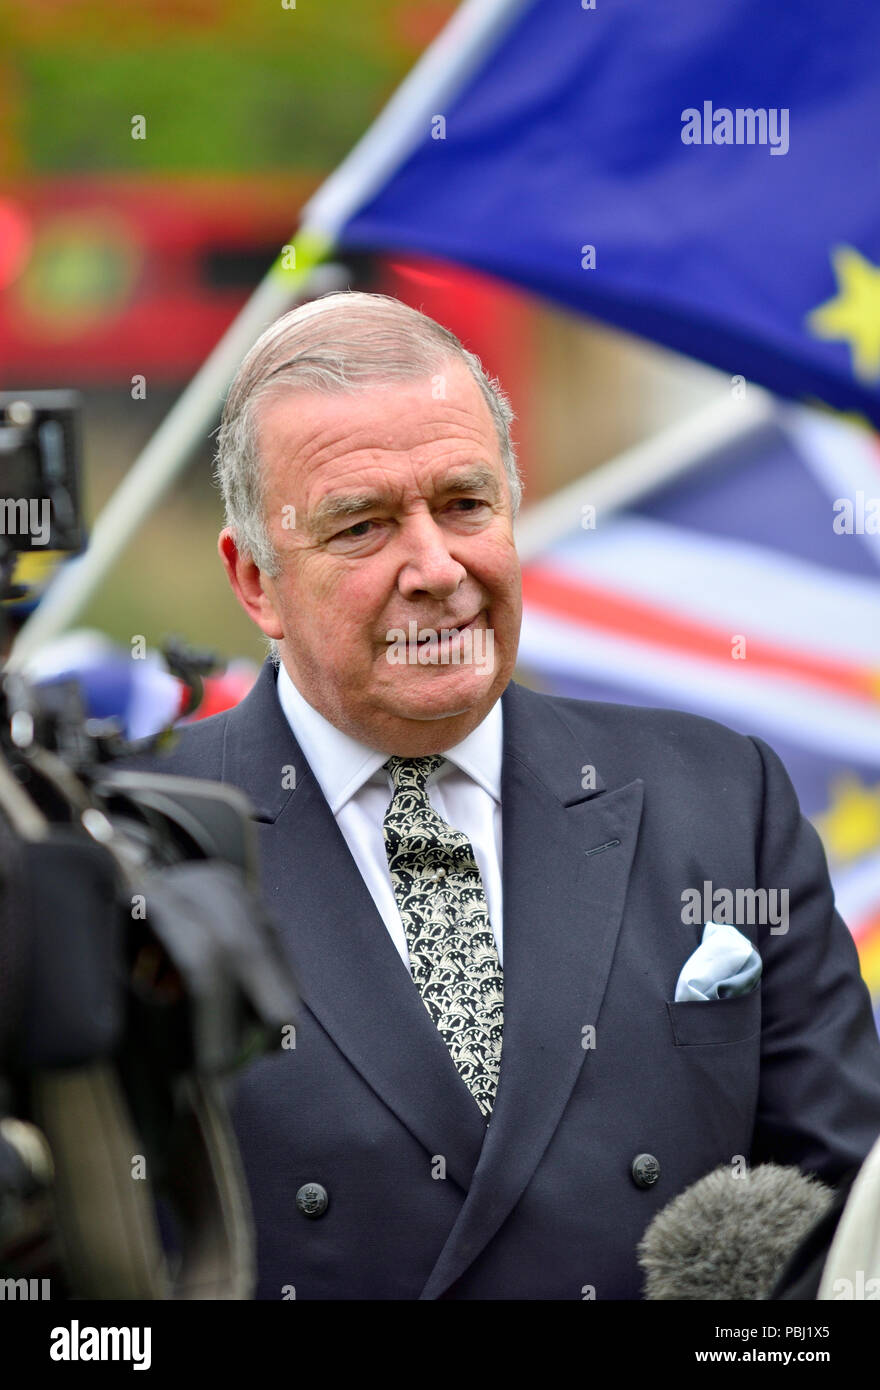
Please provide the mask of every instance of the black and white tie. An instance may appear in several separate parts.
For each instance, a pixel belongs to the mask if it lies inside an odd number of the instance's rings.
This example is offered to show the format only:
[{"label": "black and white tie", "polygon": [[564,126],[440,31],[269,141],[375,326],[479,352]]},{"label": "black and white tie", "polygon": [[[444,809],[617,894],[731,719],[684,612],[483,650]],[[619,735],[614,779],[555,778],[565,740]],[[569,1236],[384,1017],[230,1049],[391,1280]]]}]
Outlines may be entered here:
[{"label": "black and white tie", "polygon": [[382,825],[392,883],[406,935],[413,978],[430,1015],[446,1043],[457,1068],[485,1116],[491,1113],[498,1082],[503,1028],[503,978],[483,885],[470,840],[441,818],[427,799],[426,782],[446,761],[440,753],[418,758],[390,757],[383,766],[391,775],[395,790]]}]

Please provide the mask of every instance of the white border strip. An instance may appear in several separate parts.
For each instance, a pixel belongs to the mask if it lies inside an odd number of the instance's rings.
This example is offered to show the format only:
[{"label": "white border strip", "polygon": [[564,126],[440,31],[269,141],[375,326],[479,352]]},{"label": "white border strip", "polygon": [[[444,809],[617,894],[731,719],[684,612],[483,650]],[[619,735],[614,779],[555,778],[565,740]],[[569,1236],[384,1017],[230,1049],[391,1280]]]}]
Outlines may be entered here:
[{"label": "white border strip", "polygon": [[[738,633],[790,653],[873,668],[880,677],[880,570],[874,579],[821,565],[763,545],[684,528],[625,511],[603,530],[575,532],[533,562],[527,572],[595,586],[617,597],[730,636]],[[589,621],[589,604],[584,598],[584,620]]]},{"label": "white border strip", "polygon": [[590,628],[588,618],[580,625],[525,605],[517,664],[524,673],[533,672],[539,676],[592,680],[641,694],[654,706],[683,710],[768,737],[785,739],[826,755],[880,765],[880,708],[815,689],[804,683],[749,669],[748,662],[731,661],[730,670],[692,656],[671,653],[633,639],[618,637]]},{"label": "white border strip", "polygon": [[[786,426],[805,462],[821,485],[827,490],[829,501],[829,527],[836,519],[833,503],[841,497],[854,502],[860,490],[868,500],[880,498],[880,458],[876,435],[845,420],[807,408],[788,405],[782,409]],[[862,541],[880,564],[880,535],[866,531],[861,536]]]},{"label": "white border strip", "polygon": [[777,403],[769,393],[750,385],[748,397],[739,401],[725,394],[672,426],[636,445],[522,513],[516,528],[517,549],[523,565],[542,553],[575,528],[585,502],[594,506],[600,518],[627,506],[667,482],[708,462],[715,452],[735,442],[742,441],[777,418]]}]

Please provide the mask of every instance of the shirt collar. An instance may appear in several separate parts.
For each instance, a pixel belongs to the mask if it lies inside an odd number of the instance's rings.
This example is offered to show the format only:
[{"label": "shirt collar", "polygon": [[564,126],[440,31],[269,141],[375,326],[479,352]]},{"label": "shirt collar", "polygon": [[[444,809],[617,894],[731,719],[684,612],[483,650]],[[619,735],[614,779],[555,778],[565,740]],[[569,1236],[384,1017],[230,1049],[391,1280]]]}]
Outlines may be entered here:
[{"label": "shirt collar", "polygon": [[[363,785],[380,771],[389,754],[373,749],[334,726],[308,702],[294,684],[282,662],[278,670],[277,691],[282,710],[309,764],[334,816]],[[501,702],[497,700],[481,723],[457,745],[443,752],[443,756],[473,780],[499,803],[500,799],[503,726]]]}]

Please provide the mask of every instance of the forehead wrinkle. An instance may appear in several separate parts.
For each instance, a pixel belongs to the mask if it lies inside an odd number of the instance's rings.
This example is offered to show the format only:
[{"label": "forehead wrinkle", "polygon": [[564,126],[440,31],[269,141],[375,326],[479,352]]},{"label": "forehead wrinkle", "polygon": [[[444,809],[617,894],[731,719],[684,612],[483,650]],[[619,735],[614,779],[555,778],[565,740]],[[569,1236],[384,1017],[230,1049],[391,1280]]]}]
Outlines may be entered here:
[{"label": "forehead wrinkle", "polygon": [[[385,490],[363,490],[332,494],[321,499],[312,510],[311,519],[313,525],[319,526],[330,520],[345,518],[381,507],[391,505],[405,497],[405,489],[394,487]],[[477,490],[488,488],[498,495],[498,480],[490,467],[481,463],[473,464],[451,464],[446,474],[435,480],[429,490],[429,495],[435,498],[452,492]]]},{"label": "forehead wrinkle", "polygon": [[[324,412],[296,411],[292,418],[276,410],[270,424],[261,411],[260,427],[266,455],[271,454],[271,474],[266,479],[266,487],[286,496],[291,487],[304,487],[307,496],[322,475],[329,482],[337,471],[350,481],[356,512],[387,503],[384,477],[375,499],[369,473],[385,473],[388,454],[400,462],[406,455],[414,472],[431,463],[436,450],[460,455],[464,467],[482,454],[499,464],[496,434],[487,408],[480,397],[479,412],[446,399],[437,403],[443,415],[407,421],[407,437],[400,439],[399,423],[359,418],[357,411],[336,411],[329,419]],[[338,502],[329,513],[323,510],[322,522],[351,514],[347,502]],[[466,487],[486,485],[462,476],[457,485]],[[271,401],[270,409],[289,397],[286,392]],[[353,397],[343,393],[339,402],[353,402]],[[376,406],[376,396],[369,392],[370,408]],[[312,511],[306,502],[304,515]],[[316,400],[315,392],[305,394]],[[368,475],[358,479],[361,470]]]},{"label": "forehead wrinkle", "polygon": [[[378,404],[374,392],[365,392],[362,399],[358,400],[359,393],[340,393],[338,402],[367,406],[367,418],[362,418],[359,409],[341,410],[329,419],[325,417],[309,422],[307,410],[295,416],[286,429],[276,419],[272,432],[277,449],[290,454],[298,461],[318,467],[329,453],[333,458],[340,452],[384,451],[399,452],[429,447],[460,430],[460,441],[488,438],[495,440],[495,428],[485,402],[479,397],[479,413],[467,402],[460,403],[448,398],[436,402],[442,412],[437,416],[418,418],[406,422],[414,438],[402,443],[397,432],[401,424],[397,419],[387,434],[369,414]],[[358,437],[365,430],[374,437],[358,443]],[[302,393],[307,397],[317,398],[321,406],[320,393]],[[271,403],[285,400],[285,395],[278,395]],[[265,424],[264,415],[260,420],[261,434]],[[389,396],[394,394],[394,387],[386,389]]]}]

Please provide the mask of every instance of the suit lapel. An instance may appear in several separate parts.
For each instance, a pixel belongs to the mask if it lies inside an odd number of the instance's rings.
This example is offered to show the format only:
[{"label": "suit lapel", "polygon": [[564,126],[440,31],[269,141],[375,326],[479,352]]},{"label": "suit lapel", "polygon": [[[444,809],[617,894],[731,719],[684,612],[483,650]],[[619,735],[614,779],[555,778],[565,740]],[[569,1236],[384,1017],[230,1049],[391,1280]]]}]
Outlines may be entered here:
[{"label": "suit lapel", "polygon": [[486,1133],[483,1117],[457,1071],[389,935],[330,810],[278,703],[273,668],[267,663],[253,692],[229,717],[225,740],[223,777],[246,790],[257,810],[263,890],[293,965],[300,997],[363,1078],[424,1146],[429,1155],[444,1155],[448,1175],[467,1191]]},{"label": "suit lapel", "polygon": [[582,787],[582,770],[594,751],[575,737],[552,705],[513,683],[504,694],[504,763],[502,785],[505,1018],[499,1086],[491,1121],[465,1203],[420,1297],[436,1299],[465,1271],[497,1231],[527,1185],[556,1128],[586,1056],[583,1028],[597,1023],[617,939],[641,815],[643,784],[639,781],[608,792],[599,777]]},{"label": "suit lapel", "polygon": [[600,777],[582,786],[583,769],[595,751],[563,721],[557,707],[512,682],[504,695],[504,763],[502,776],[505,1020],[498,1094],[488,1130],[411,981],[278,703],[273,668],[267,663],[251,695],[227,718],[222,776],[247,791],[258,813],[263,887],[296,972],[301,998],[364,1079],[432,1155],[444,1155],[447,1173],[468,1195],[420,1297],[440,1297],[482,1252],[524,1191],[554,1133],[588,1052],[582,1044],[584,1027],[596,1026],[618,935],[641,814],[642,782],[607,791]]}]

